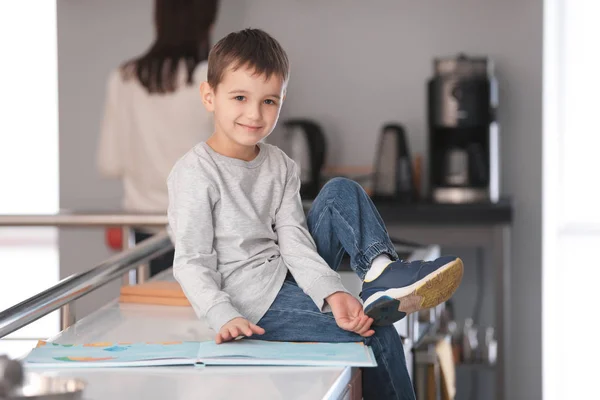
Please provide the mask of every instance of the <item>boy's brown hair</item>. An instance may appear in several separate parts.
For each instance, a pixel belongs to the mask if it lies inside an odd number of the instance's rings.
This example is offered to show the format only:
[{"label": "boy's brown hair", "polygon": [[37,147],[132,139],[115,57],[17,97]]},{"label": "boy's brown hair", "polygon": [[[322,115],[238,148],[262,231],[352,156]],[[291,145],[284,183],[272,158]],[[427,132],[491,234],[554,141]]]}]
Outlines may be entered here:
[{"label": "boy's brown hair", "polygon": [[288,81],[290,68],[288,58],[286,53],[278,41],[265,32],[259,29],[246,29],[241,31],[231,33],[219,41],[212,49],[208,58],[208,84],[215,90],[223,78],[225,71],[231,67],[236,70],[243,66],[253,69],[257,75],[265,75],[268,79],[273,75],[281,77],[284,82]]}]

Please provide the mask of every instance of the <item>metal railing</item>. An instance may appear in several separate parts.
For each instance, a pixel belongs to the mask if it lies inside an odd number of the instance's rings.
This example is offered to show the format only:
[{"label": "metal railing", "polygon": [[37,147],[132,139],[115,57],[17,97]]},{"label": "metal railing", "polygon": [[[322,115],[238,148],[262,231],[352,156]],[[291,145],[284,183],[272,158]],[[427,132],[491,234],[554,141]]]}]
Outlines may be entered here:
[{"label": "metal railing", "polygon": [[164,227],[168,224],[167,216],[163,214],[97,213],[62,212],[59,214],[35,215],[0,215],[0,226],[45,226],[68,227],[83,227],[134,226],[145,227],[160,226]]},{"label": "metal railing", "polygon": [[0,338],[5,336],[54,311],[64,306],[68,306],[73,301],[118,278],[131,269],[171,250],[173,247],[166,230],[158,234],[134,247],[117,254],[96,266],[92,270],[71,276],[61,281],[56,285],[0,313]]},{"label": "metal railing", "polygon": [[[104,212],[96,213],[72,212],[62,212],[58,214],[22,215],[0,215],[0,227],[4,226],[35,227],[61,227],[65,228],[92,227],[121,227],[122,233],[122,248],[126,249],[130,247],[134,241],[131,228],[134,227],[159,227],[163,228],[169,223],[166,214],[145,214]],[[148,265],[140,265],[135,272],[135,283],[141,283],[148,277]],[[127,285],[133,282],[128,275],[123,275],[123,285]]]},{"label": "metal railing", "polygon": [[144,282],[148,274],[148,261],[173,249],[167,233],[163,232],[133,248],[132,227],[156,227],[165,228],[168,223],[166,214],[159,214],[106,213],[61,212],[60,214],[32,215],[0,215],[0,227],[71,227],[75,228],[88,227],[120,227],[122,231],[122,247],[125,251],[114,256],[89,271],[71,276],[63,280],[53,287],[15,306],[0,313],[0,338],[61,307],[61,331],[74,322],[74,311],[71,305],[72,301],[119,277],[123,278],[123,285],[132,284],[130,272],[135,272],[135,283]]}]

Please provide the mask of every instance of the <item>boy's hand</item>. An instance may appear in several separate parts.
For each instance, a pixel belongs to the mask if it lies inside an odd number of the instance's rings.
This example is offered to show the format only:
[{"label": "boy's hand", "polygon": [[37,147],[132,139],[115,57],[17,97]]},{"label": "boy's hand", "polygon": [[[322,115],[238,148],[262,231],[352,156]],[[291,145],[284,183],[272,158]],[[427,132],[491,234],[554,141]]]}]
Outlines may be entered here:
[{"label": "boy's hand", "polygon": [[265,333],[265,330],[254,324],[253,324],[244,318],[239,317],[233,319],[225,324],[220,330],[216,336],[215,339],[216,344],[219,344],[233,340],[241,335],[248,337],[255,333],[261,335]]},{"label": "boy's hand", "polygon": [[337,324],[342,329],[356,333],[364,337],[368,337],[374,334],[374,330],[370,329],[373,322],[373,319],[364,314],[363,307],[359,301],[350,294],[343,292],[336,292],[325,299],[331,307]]}]

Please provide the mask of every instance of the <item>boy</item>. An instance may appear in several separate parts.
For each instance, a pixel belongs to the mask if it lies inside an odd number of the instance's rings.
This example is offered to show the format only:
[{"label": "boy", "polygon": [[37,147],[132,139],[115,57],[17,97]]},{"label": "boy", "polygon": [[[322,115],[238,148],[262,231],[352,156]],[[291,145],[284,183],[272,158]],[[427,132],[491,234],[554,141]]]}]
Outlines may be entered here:
[{"label": "boy", "polygon": [[[373,348],[379,366],[363,370],[363,391],[365,399],[415,399],[406,365],[401,342],[392,324],[411,312],[436,305],[448,299],[461,282],[463,263],[455,257],[446,257],[430,262],[400,262],[380,216],[369,198],[358,184],[338,177],[326,184],[316,199],[306,219],[299,194],[300,182],[296,164],[276,147],[261,142],[274,128],[285,96],[289,73],[288,57],[277,41],[261,30],[248,29],[225,36],[209,54],[208,81],[201,84],[202,101],[209,112],[214,113],[215,133],[205,142],[200,143],[177,162],[168,180],[169,200],[168,216],[175,247],[174,273],[198,315],[206,318],[216,333],[217,344],[242,336],[279,341],[365,342]],[[364,282],[361,295],[364,305],[346,291],[336,271],[345,251],[350,255],[352,267]]]}]

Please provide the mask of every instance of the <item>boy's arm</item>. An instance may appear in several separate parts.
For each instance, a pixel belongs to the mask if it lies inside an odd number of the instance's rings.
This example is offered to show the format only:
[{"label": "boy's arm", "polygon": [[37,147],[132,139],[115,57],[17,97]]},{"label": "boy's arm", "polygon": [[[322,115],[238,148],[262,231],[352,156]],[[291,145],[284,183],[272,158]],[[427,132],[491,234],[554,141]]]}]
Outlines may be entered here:
[{"label": "boy's arm", "polygon": [[118,71],[113,71],[109,77],[107,84],[103,119],[101,129],[98,145],[97,158],[96,162],[98,171],[104,176],[110,178],[118,178],[122,176],[123,172],[123,165],[124,137],[126,134],[127,122],[123,114],[123,110],[120,103],[120,96],[119,92],[120,78]]},{"label": "boy's arm", "polygon": [[206,317],[211,328],[218,332],[224,324],[233,319],[242,316],[231,304],[230,296],[222,290],[222,276],[217,270],[217,254],[213,247],[214,231],[212,215],[213,207],[219,200],[218,192],[208,180],[192,168],[181,166],[173,171],[168,181],[169,202],[168,217],[171,237],[174,244],[175,252],[173,270],[175,276],[193,307],[198,317]]},{"label": "boy's arm", "polygon": [[347,292],[342,283],[339,274],[331,269],[318,253],[314,241],[307,228],[305,215],[300,198],[300,182],[298,169],[295,163],[291,162],[291,166],[288,170],[288,174],[282,202],[276,214],[275,228],[282,257],[297,283],[322,311],[329,311],[330,307],[325,303],[325,299],[330,295],[337,292]]}]

